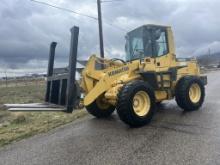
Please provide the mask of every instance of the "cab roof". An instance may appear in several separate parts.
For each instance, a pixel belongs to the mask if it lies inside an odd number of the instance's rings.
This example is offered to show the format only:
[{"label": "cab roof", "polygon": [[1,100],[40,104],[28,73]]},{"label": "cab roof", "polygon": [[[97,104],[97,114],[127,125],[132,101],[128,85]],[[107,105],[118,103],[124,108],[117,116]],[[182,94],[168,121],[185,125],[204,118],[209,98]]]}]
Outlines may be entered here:
[{"label": "cab roof", "polygon": [[142,29],[148,29],[161,28],[168,29],[166,28],[171,28],[171,26],[160,25],[152,24],[145,24],[147,25],[143,25],[139,27],[134,29],[131,31],[126,34],[128,34],[134,31]]}]

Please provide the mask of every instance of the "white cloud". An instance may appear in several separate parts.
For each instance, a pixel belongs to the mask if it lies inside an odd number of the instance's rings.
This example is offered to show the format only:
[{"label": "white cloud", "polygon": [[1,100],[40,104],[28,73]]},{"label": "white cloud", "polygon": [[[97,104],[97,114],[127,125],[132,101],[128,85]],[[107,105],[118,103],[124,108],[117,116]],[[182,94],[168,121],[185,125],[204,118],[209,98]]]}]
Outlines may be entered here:
[{"label": "white cloud", "polygon": [[[69,29],[74,25],[80,26],[79,53],[79,58],[83,59],[94,53],[99,54],[98,28],[97,21],[70,13],[38,4],[25,0],[2,0],[0,8],[0,19],[1,23],[0,30],[0,64],[0,69],[16,70],[25,68],[24,71],[30,71],[33,67],[46,69],[46,63],[48,56],[49,42],[54,41],[58,42],[56,58],[56,65],[65,65],[68,60],[70,34]],[[128,31],[144,24],[157,24],[172,25],[177,49],[177,55],[185,57],[204,54],[211,48],[212,52],[220,51],[219,48],[220,37],[219,32],[220,19],[218,18],[219,12],[220,1],[216,0],[211,0],[207,1],[201,0],[145,0],[126,0],[119,3],[102,3],[103,13],[104,38],[107,57],[119,57],[123,58],[124,54],[124,41],[125,32],[116,28],[119,27]],[[46,0],[41,1],[55,4],[59,6],[77,11],[92,16],[97,16],[96,0],[56,0],[52,1]],[[112,25],[117,26],[115,29]],[[45,65],[40,65],[41,62]]]},{"label": "white cloud", "polygon": [[220,52],[220,41],[214,41],[214,42],[206,44],[204,44],[204,46],[198,49],[193,53],[194,55],[205,54],[209,53],[209,49],[211,54],[215,53]]}]

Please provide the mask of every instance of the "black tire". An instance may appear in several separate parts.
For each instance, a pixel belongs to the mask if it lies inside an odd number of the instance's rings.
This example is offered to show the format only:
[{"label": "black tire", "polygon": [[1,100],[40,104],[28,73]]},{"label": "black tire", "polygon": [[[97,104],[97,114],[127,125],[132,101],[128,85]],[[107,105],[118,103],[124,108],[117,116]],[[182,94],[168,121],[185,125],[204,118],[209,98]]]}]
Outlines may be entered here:
[{"label": "black tire", "polygon": [[[186,111],[194,111],[199,109],[202,105],[204,101],[205,95],[205,88],[203,83],[199,77],[191,76],[187,76],[180,79],[176,86],[175,93],[175,99],[179,107],[180,107]],[[199,86],[201,93],[200,100],[199,98],[198,102],[192,102],[190,98],[189,91],[192,84],[196,84]]]},{"label": "black tire", "polygon": [[157,107],[158,106],[161,106],[162,105],[162,101],[158,101],[160,102],[156,102]]},{"label": "black tire", "polygon": [[87,106],[86,105],[86,110],[92,115],[98,118],[106,118],[110,116],[114,111],[115,110],[115,106],[110,105],[109,104],[107,108],[103,108],[101,107],[97,104],[97,100],[96,99],[93,103]]},{"label": "black tire", "polygon": [[[118,99],[116,107],[117,111],[118,114],[120,119],[127,124],[132,127],[139,127],[148,124],[151,120],[154,114],[155,110],[155,99],[154,92],[150,85],[146,82],[139,80],[137,81],[131,82],[123,86],[118,95]],[[136,93],[140,91],[143,91],[147,93],[149,97],[150,101],[150,108],[147,114],[143,116],[138,116],[135,112],[133,108],[133,99]]]}]

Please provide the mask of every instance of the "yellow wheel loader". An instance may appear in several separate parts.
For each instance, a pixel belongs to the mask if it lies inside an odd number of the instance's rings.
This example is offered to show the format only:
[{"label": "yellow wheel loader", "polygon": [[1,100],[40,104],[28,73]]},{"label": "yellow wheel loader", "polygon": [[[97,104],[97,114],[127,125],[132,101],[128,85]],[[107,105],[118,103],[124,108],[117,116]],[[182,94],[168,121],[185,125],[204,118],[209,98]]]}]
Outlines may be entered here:
[{"label": "yellow wheel loader", "polygon": [[207,83],[207,77],[200,75],[200,69],[195,59],[180,59],[176,58],[173,35],[171,27],[154,25],[145,25],[126,34],[126,60],[118,59],[103,59],[99,58],[94,55],[90,57],[86,66],[82,73],[80,85],[84,93],[84,105],[89,113],[99,118],[110,116],[114,111],[116,109],[119,116],[122,121],[131,126],[141,126],[150,122],[155,112],[155,105],[165,100],[170,100],[175,98],[178,105],[183,109],[187,111],[191,111],[199,109],[203,103],[205,95],[205,89],[204,87]]},{"label": "yellow wheel loader", "polygon": [[[79,103],[83,103],[89,113],[98,118],[108,117],[116,110],[121,120],[125,123],[133,127],[142,126],[150,122],[155,112],[156,105],[165,100],[170,100],[174,98],[179,106],[186,111],[192,111],[197,110],[203,105],[205,94],[205,86],[207,83],[207,77],[200,74],[200,69],[195,58],[176,58],[173,35],[171,27],[155,25],[144,25],[126,34],[126,43],[125,47],[126,55],[125,60],[116,58],[110,59],[105,59],[92,55],[87,62],[83,61],[77,60],[77,52],[79,28],[75,27],[71,30],[72,34],[69,64],[68,68],[53,68],[54,58],[56,43],[54,42],[51,44],[47,78],[47,88],[45,102],[50,103],[46,105],[40,105],[42,109],[49,108],[49,110],[61,110],[63,106],[65,112],[72,112],[75,106]],[[12,105],[7,105],[12,110],[31,110],[39,110],[39,105],[33,105],[16,107]],[[75,80],[75,72],[81,70],[80,82]],[[77,61],[86,66],[83,70],[76,67]],[[54,104],[61,106],[54,109]]]}]

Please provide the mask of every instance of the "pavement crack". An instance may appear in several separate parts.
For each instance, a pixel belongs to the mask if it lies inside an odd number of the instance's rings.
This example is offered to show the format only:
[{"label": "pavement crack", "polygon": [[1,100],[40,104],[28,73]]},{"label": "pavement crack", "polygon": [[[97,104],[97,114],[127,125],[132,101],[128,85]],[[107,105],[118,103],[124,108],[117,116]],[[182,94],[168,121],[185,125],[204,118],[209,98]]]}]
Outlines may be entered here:
[{"label": "pavement crack", "polygon": [[165,121],[167,122],[161,122],[167,125],[174,126],[175,125],[176,126],[187,127],[192,128],[193,127],[203,129],[213,129],[217,127],[204,127],[200,125],[194,124],[183,123],[171,122]]},{"label": "pavement crack", "polygon": [[161,128],[173,131],[180,133],[183,133],[193,135],[200,135],[197,133],[193,132],[180,129],[174,128],[168,126],[162,125],[159,126],[151,125],[151,127],[156,128]]}]

